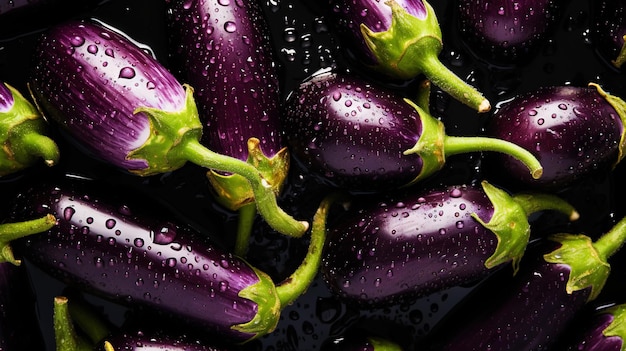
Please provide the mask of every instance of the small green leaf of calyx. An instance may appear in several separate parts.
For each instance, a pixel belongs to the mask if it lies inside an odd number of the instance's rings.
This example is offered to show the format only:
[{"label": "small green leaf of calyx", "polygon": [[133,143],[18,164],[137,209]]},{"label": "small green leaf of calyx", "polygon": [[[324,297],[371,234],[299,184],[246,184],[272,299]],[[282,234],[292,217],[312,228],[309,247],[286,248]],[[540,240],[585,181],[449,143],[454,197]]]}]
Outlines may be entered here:
[{"label": "small green leaf of calyx", "polygon": [[[626,334],[626,304],[620,304],[608,308],[600,313],[607,313],[612,315],[613,319],[609,325],[602,332],[605,337],[610,337],[614,336],[619,337],[623,339]],[[622,347],[621,345],[620,351],[626,351],[626,343],[622,342]]]},{"label": "small green leaf of calyx", "polygon": [[133,113],[144,113],[150,120],[150,135],[147,141],[140,147],[127,155],[127,159],[142,159],[147,161],[148,168],[132,171],[141,176],[153,175],[175,170],[183,166],[187,162],[183,150],[187,141],[199,141],[202,134],[202,127],[193,95],[193,89],[185,84],[186,94],[185,107],[179,111],[165,111],[148,107],[139,107]]},{"label": "small green leaf of calyx", "polygon": [[610,265],[598,253],[594,246],[592,241],[588,236],[580,234],[577,235],[561,233],[550,236],[550,240],[560,243],[561,247],[549,253],[544,255],[545,262],[568,265],[571,270],[566,287],[567,292],[571,294],[575,291],[591,288],[591,292],[588,300],[590,301],[596,298],[604,286],[610,272]]}]

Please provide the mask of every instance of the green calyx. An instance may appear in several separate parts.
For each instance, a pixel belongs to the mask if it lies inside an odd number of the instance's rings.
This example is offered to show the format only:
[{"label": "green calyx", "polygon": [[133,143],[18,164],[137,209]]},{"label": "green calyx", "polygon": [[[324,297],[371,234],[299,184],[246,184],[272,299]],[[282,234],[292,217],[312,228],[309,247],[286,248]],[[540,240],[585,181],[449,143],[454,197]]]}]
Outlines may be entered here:
[{"label": "green calyx", "polygon": [[401,346],[389,340],[377,337],[375,337],[369,336],[371,337],[367,337],[368,342],[373,346],[373,350],[378,351],[401,351],[403,350]]},{"label": "green calyx", "polygon": [[618,55],[614,60],[611,60],[611,64],[618,69],[626,62],[626,36],[625,34],[622,38],[625,42],[622,46]]},{"label": "green calyx", "polygon": [[277,326],[280,316],[282,308],[281,303],[276,291],[276,286],[270,277],[265,273],[255,268],[253,268],[259,278],[258,282],[240,291],[239,296],[246,299],[253,301],[257,304],[258,308],[257,312],[254,318],[248,322],[232,326],[232,329],[242,333],[254,335],[245,342],[247,342],[272,332]]},{"label": "green calyx", "polygon": [[570,294],[576,291],[591,287],[591,291],[588,301],[595,299],[601,291],[607,279],[610,272],[610,266],[605,259],[596,249],[592,241],[588,236],[580,234],[576,235],[572,234],[561,233],[552,235],[550,239],[561,244],[561,247],[549,253],[544,255],[545,262],[556,264],[563,264],[569,266],[571,271],[569,277],[566,287],[566,291]]},{"label": "green calyx", "polygon": [[624,342],[626,338],[626,304],[618,304],[620,305],[615,305],[602,310],[600,313],[605,314],[610,314],[613,316],[613,320],[602,332],[605,337],[618,337],[622,339],[622,343],[620,351],[626,351],[626,342]]},{"label": "green calyx", "polygon": [[139,148],[127,154],[127,159],[142,159],[147,161],[149,167],[139,170],[133,170],[133,173],[143,176],[153,175],[175,170],[183,166],[188,160],[183,156],[184,152],[178,149],[185,149],[187,140],[198,142],[202,134],[202,126],[195,101],[193,97],[193,88],[188,85],[184,85],[186,93],[185,107],[178,111],[166,111],[149,107],[137,107],[133,113],[143,113],[149,118],[151,131],[148,140]]},{"label": "green calyx", "polygon": [[[282,189],[290,167],[290,156],[287,148],[284,148],[271,157],[266,156],[261,148],[259,139],[255,138],[250,138],[247,143],[248,151],[248,157],[247,162],[255,167],[277,196],[279,195]],[[212,186],[216,193],[216,198],[219,203],[230,210],[235,211],[248,204],[254,202],[254,194],[249,182],[246,178],[238,174],[225,174],[212,170],[208,170],[207,176]]]},{"label": "green calyx", "polygon": [[31,165],[39,158],[43,158],[47,166],[52,166],[59,162],[60,154],[59,150],[55,142],[45,135],[47,126],[45,121],[35,106],[28,101],[21,93],[11,86],[6,84],[14,99],[14,103],[10,111],[0,112],[0,176],[14,173]]},{"label": "green calyx", "polygon": [[374,32],[362,23],[360,29],[366,43],[371,51],[376,57],[379,64],[378,69],[388,75],[403,79],[412,79],[423,72],[421,65],[422,57],[427,55],[438,56],[442,49],[442,33],[437,18],[431,5],[423,1],[427,14],[424,19],[420,19],[410,14],[399,4],[394,0],[389,0],[385,4],[390,5],[392,12],[392,19],[390,27],[386,31]]},{"label": "green calyx", "polygon": [[526,248],[530,235],[530,225],[527,218],[528,214],[522,205],[506,192],[492,185],[485,181],[481,183],[485,193],[493,205],[494,208],[492,218],[487,222],[480,218],[476,213],[472,213],[473,218],[496,235],[498,243],[494,252],[485,262],[485,267],[490,269],[506,262],[511,262],[513,267],[514,273],[518,272],[520,262]]},{"label": "green calyx", "polygon": [[609,94],[601,88],[598,84],[594,83],[589,83],[588,86],[594,87],[598,92],[616,111],[622,123],[622,128],[620,140],[618,148],[618,155],[617,159],[613,164],[614,168],[624,157],[624,148],[626,144],[626,102],[619,97]]},{"label": "green calyx", "polygon": [[10,244],[12,241],[30,235],[41,233],[46,231],[53,227],[56,223],[56,219],[53,215],[49,214],[48,215],[38,218],[21,222],[7,223],[0,224],[0,262],[8,262],[17,265],[21,264],[21,261],[15,258]]}]

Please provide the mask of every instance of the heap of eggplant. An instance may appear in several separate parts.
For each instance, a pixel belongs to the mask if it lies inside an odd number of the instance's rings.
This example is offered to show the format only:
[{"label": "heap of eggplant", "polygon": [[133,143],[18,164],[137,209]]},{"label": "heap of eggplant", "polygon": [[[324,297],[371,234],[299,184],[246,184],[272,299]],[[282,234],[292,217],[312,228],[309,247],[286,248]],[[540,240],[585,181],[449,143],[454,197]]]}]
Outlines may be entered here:
[{"label": "heap of eggplant", "polygon": [[626,139],[626,85],[621,66],[626,57],[625,1],[463,0],[436,3],[423,0],[350,0],[304,1],[184,0],[30,1],[0,0],[0,350],[268,350],[514,350],[625,350],[624,301],[626,214],[623,162]]}]

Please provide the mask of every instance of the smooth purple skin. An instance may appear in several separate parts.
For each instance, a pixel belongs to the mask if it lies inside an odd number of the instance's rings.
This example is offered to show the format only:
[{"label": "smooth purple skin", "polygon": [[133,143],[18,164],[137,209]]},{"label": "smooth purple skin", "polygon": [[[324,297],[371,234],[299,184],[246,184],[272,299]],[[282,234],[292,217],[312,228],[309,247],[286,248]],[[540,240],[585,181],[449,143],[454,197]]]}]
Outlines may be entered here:
[{"label": "smooth purple skin", "polygon": [[5,262],[0,264],[0,350],[43,350],[45,346],[43,338],[38,322],[35,305],[35,297],[28,280],[27,272],[23,266],[17,266],[12,263]]},{"label": "smooth purple skin", "polygon": [[608,313],[600,313],[592,319],[590,327],[581,334],[575,336],[576,342],[571,344],[567,349],[567,351],[622,351],[623,339],[617,336],[608,336],[603,335],[603,331],[613,322],[614,318],[612,314]]},{"label": "smooth purple skin", "polygon": [[189,2],[166,0],[168,12],[167,22],[170,33],[174,70],[179,71],[182,79],[193,87],[201,119],[205,128],[201,143],[216,152],[246,161],[248,157],[247,140],[252,137],[259,139],[261,148],[266,156],[270,157],[276,154],[283,146],[280,133],[279,104],[281,98],[279,90],[278,71],[269,36],[269,29],[259,4],[253,1],[240,1],[196,0]]},{"label": "smooth purple skin", "polygon": [[485,262],[495,251],[498,240],[495,234],[470,216],[474,212],[485,222],[490,221],[494,212],[494,206],[482,189],[468,186],[457,186],[440,190],[406,194],[401,200],[360,205],[330,227],[321,271],[332,292],[345,299],[366,305],[391,303],[407,297],[421,296],[450,287],[475,281],[487,275],[490,270],[485,267]]},{"label": "smooth purple skin", "polygon": [[216,347],[201,343],[183,335],[177,337],[168,335],[167,333],[160,333],[156,334],[148,332],[138,331],[136,332],[125,332],[115,333],[105,338],[95,349],[99,351],[153,351],[157,350],[180,351],[232,351],[232,348],[222,347]]},{"label": "smooth purple skin", "polygon": [[185,89],[168,70],[149,54],[127,37],[94,22],[86,21],[71,21],[53,27],[43,35],[35,52],[35,66],[30,86],[38,101],[53,120],[62,125],[69,135],[96,157],[128,171],[145,169],[148,164],[144,159],[127,159],[129,153],[143,145],[150,135],[150,123],[144,112],[133,113],[137,107],[150,107],[170,111],[179,111],[185,107]]},{"label": "smooth purple skin", "polygon": [[419,113],[408,104],[397,94],[372,85],[352,76],[327,73],[316,75],[304,82],[289,95],[283,122],[284,134],[293,155],[316,177],[334,186],[356,192],[372,192],[384,189],[389,189],[408,184],[420,174],[423,163],[421,157],[414,154],[404,155],[403,152],[412,148],[420,138],[422,128]]},{"label": "smooth purple skin", "polygon": [[602,59],[609,63],[617,59],[621,50],[624,45],[624,35],[626,35],[626,1],[622,0],[600,0],[591,2],[592,10],[592,21],[591,30],[593,46],[596,50]]},{"label": "smooth purple skin", "polygon": [[543,176],[538,179],[532,179],[521,163],[507,156],[495,155],[494,161],[500,171],[504,172],[513,179],[529,186],[550,189],[561,189],[587,176],[593,171],[599,169],[608,169],[618,161],[619,146],[624,127],[619,115],[613,107],[601,96],[595,88],[587,87],[559,86],[561,87],[541,87],[534,91],[519,95],[502,105],[486,123],[486,134],[491,137],[503,139],[514,143],[530,151],[539,161],[543,167]]},{"label": "smooth purple skin", "polygon": [[503,0],[458,0],[456,6],[458,17],[458,24],[459,36],[467,45],[468,49],[476,55],[493,62],[509,64],[526,60],[536,53],[549,35],[557,22],[563,1],[551,0],[523,0],[519,1]]},{"label": "smooth purple skin", "polygon": [[0,113],[9,111],[13,106],[14,103],[14,99],[12,94],[6,85],[1,81],[0,82]]},{"label": "smooth purple skin", "polygon": [[470,351],[487,350],[512,351],[549,350],[556,340],[576,314],[587,302],[591,292],[590,288],[575,291],[568,295],[566,289],[567,280],[571,271],[568,265],[547,263],[541,255],[535,251],[527,253],[520,266],[520,270],[512,280],[486,285],[490,292],[483,288],[473,293],[473,299],[464,303],[471,306],[475,314],[456,316],[463,318],[462,326],[457,329],[445,329],[445,336],[448,340],[444,347],[437,349],[441,351],[463,350]]},{"label": "smooth purple skin", "polygon": [[258,308],[256,302],[237,296],[241,290],[260,281],[257,273],[244,261],[208,242],[206,236],[152,211],[142,213],[141,203],[130,204],[115,197],[113,190],[104,188],[100,189],[77,190],[69,186],[48,186],[32,190],[22,195],[14,211],[13,217],[29,217],[35,214],[54,213],[58,219],[57,225],[47,232],[14,241],[15,250],[42,269],[71,285],[127,305],[143,306],[181,317],[210,332],[237,340],[247,340],[252,336],[233,330],[231,326],[248,322],[256,315]]},{"label": "smooth purple skin", "polygon": [[[375,32],[382,32],[388,30],[391,24],[391,7],[385,3],[385,0],[376,1],[366,0],[329,0],[330,10],[337,22],[336,30],[338,34],[344,36],[351,42],[355,40],[359,41],[358,45],[351,45],[352,54],[369,65],[374,65],[378,63],[376,59],[362,37],[360,26],[362,23]],[[410,14],[419,19],[424,19],[427,15],[426,8],[422,0],[396,0],[396,2]]]}]

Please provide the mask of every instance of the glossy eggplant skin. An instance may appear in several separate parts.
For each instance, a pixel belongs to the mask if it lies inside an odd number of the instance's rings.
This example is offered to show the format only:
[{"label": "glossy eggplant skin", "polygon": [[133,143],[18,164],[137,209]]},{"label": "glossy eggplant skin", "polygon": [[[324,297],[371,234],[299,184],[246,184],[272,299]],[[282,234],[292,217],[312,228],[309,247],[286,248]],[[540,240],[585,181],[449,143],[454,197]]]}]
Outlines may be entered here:
[{"label": "glossy eggplant skin", "polygon": [[594,311],[594,315],[589,319],[582,330],[576,330],[578,333],[568,339],[566,351],[622,351],[626,335],[624,332],[624,323],[626,316],[626,305],[621,304],[602,307]]},{"label": "glossy eggplant skin", "polygon": [[563,5],[568,1],[554,0],[524,0],[520,1],[500,0],[495,1],[481,0],[458,0],[455,7],[457,12],[459,36],[465,43],[467,48],[475,55],[492,64],[501,65],[508,65],[524,63],[536,55],[551,34],[559,19]]},{"label": "glossy eggplant skin", "polygon": [[623,101],[602,91],[599,87],[549,86],[518,95],[502,104],[493,114],[487,122],[485,129],[488,136],[507,140],[521,146],[535,155],[544,168],[544,173],[540,179],[532,179],[526,175],[520,163],[504,155],[493,155],[493,165],[497,165],[498,172],[504,172],[511,180],[530,187],[554,190],[560,190],[581,180],[597,170],[609,170],[621,160],[624,125],[622,118]]},{"label": "glossy eggplant skin", "polygon": [[[158,207],[150,207],[148,199],[135,197],[130,189],[117,189],[95,181],[79,181],[75,179],[61,179],[56,182],[46,183],[24,190],[18,197],[12,213],[13,218],[27,218],[33,214],[54,213],[58,219],[57,224],[47,232],[14,241],[15,250],[26,259],[70,285],[123,304],[154,309],[196,325],[209,333],[217,333],[228,339],[245,342],[257,335],[243,327],[250,322],[256,327],[271,329],[276,321],[267,316],[261,316],[261,325],[256,317],[263,312],[266,302],[272,311],[276,305],[272,295],[273,283],[265,287],[269,277],[252,267],[247,262],[216,245],[203,233],[183,224]],[[259,284],[263,285],[262,292],[253,291]]]},{"label": "glossy eggplant skin", "polygon": [[38,322],[35,306],[35,297],[28,280],[27,272],[24,266],[17,266],[9,262],[4,262],[0,264],[0,350],[5,351],[34,350],[43,350],[45,346],[43,337]]},{"label": "glossy eggplant skin", "polygon": [[622,0],[603,0],[599,1],[594,1],[590,3],[592,20],[591,29],[591,35],[593,46],[601,58],[610,66],[616,68],[621,68],[624,58],[619,58],[625,41],[624,37],[626,34],[626,1]]},{"label": "glossy eggplant skin", "polygon": [[164,332],[159,333],[147,332],[139,330],[135,332],[121,332],[113,333],[95,347],[95,351],[153,351],[157,350],[180,351],[232,351],[236,349],[223,346],[214,347],[189,338],[184,335],[176,336],[169,335]]}]

